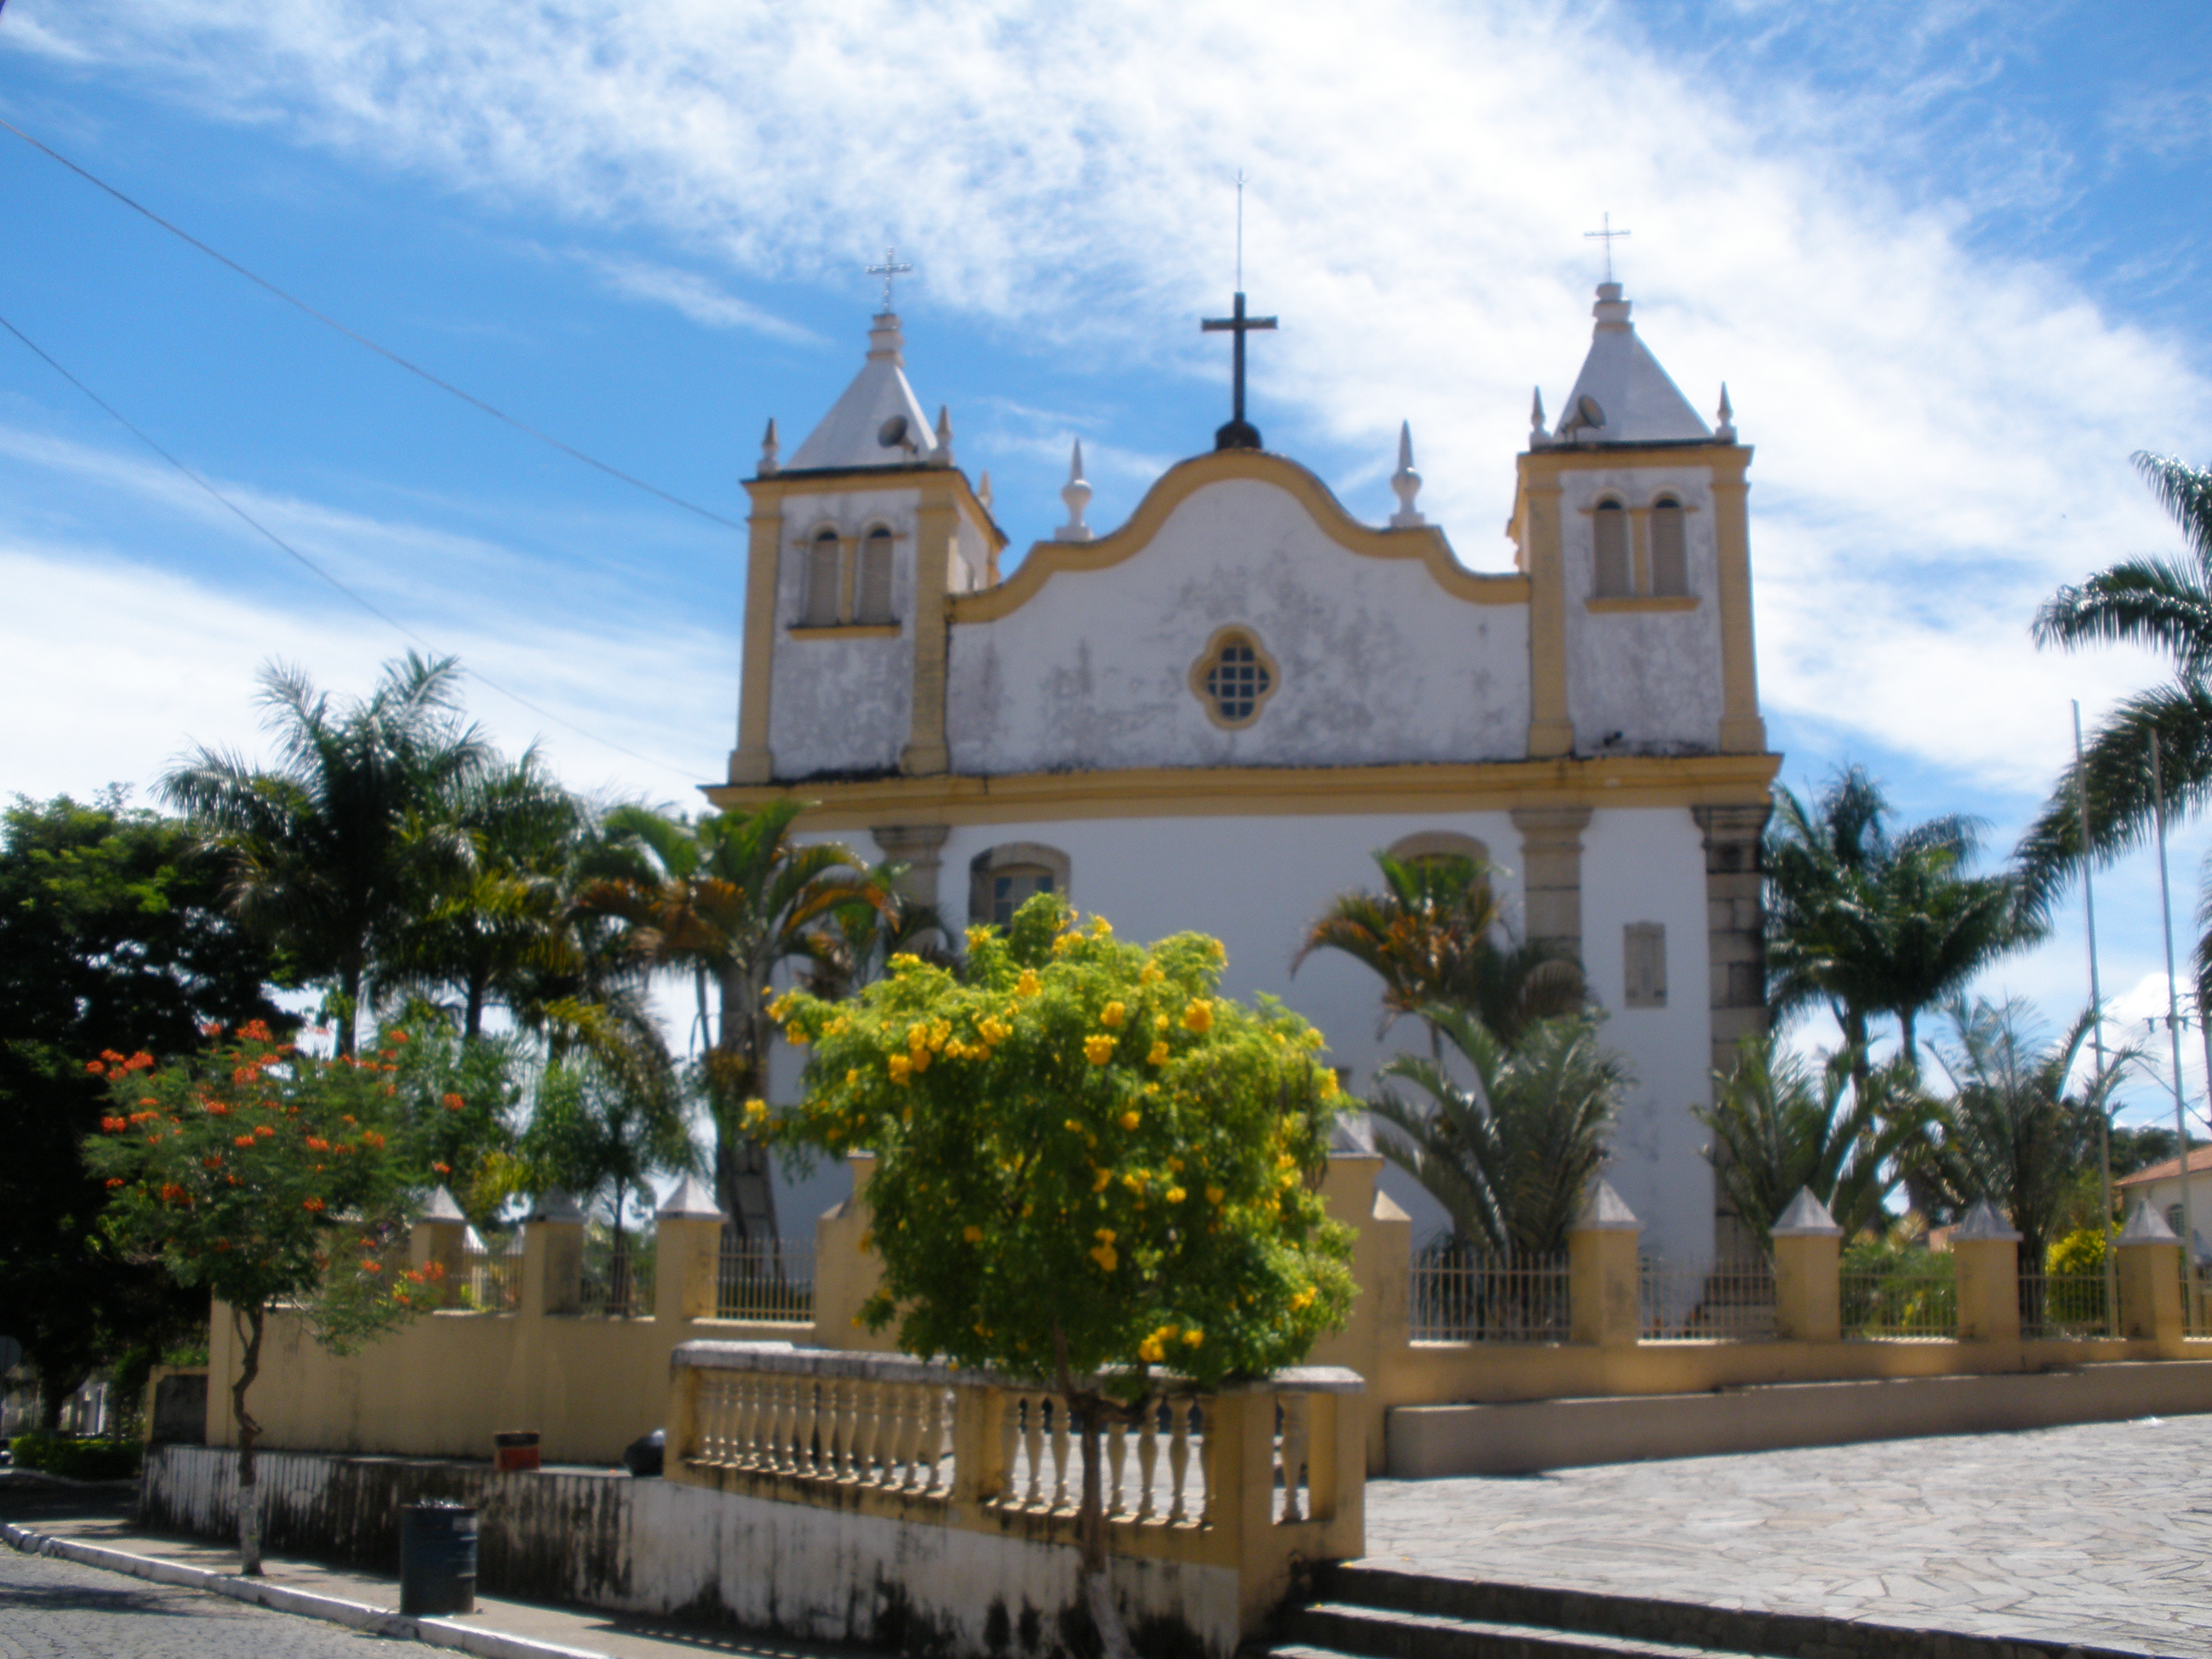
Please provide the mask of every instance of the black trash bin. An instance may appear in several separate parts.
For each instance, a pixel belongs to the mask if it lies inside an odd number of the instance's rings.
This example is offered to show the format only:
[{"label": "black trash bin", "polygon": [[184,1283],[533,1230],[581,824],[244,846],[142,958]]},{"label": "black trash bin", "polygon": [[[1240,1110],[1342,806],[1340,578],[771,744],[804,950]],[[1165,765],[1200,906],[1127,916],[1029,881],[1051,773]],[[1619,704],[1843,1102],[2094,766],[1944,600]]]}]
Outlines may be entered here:
[{"label": "black trash bin", "polygon": [[477,1515],[476,1510],[458,1504],[433,1502],[403,1505],[400,1516],[401,1612],[406,1615],[426,1616],[473,1613],[477,1565]]}]

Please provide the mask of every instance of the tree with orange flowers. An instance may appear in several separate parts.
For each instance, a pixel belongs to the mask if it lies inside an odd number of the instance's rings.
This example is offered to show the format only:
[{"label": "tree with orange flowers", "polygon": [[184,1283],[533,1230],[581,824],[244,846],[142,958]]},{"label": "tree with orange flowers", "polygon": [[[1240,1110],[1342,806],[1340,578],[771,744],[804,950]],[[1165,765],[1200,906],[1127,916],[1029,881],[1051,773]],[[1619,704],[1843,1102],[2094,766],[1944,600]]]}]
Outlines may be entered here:
[{"label": "tree with orange flowers", "polygon": [[770,1010],[787,1041],[810,1050],[803,1102],[780,1113],[752,1102],[750,1124],[785,1146],[876,1154],[867,1198],[882,1288],[860,1312],[872,1328],[896,1326],[902,1350],[1047,1383],[1062,1396],[1084,1453],[1079,1525],[1087,1601],[1109,1659],[1130,1650],[1108,1583],[1100,1448],[1103,1425],[1141,1421],[1170,1388],[1263,1377],[1304,1358],[1319,1335],[1342,1324],[1351,1304],[1350,1230],[1328,1218],[1318,1191],[1339,1093],[1318,1030],[1269,998],[1249,1009],[1218,994],[1225,957],[1218,940],[1182,933],[1144,948],[1117,941],[1103,917],[1082,927],[1056,895],[1040,895],[1024,904],[1007,929],[975,928],[959,974],[909,954],[891,957],[888,975],[843,1002],[792,994]]},{"label": "tree with orange flowers", "polygon": [[269,1310],[278,1304],[297,1306],[319,1342],[343,1353],[409,1318],[424,1301],[426,1273],[407,1268],[405,1247],[410,1198],[426,1183],[417,1146],[422,1133],[409,1117],[398,1089],[409,1033],[394,1029],[370,1054],[323,1061],[278,1040],[257,1020],[224,1038],[218,1029],[204,1053],[161,1065],[148,1054],[106,1053],[86,1068],[106,1081],[111,1105],[85,1155],[110,1192],[106,1226],[125,1252],[161,1261],[182,1283],[204,1285],[230,1309],[242,1342],[242,1364],[229,1389],[238,1436],[238,1517],[242,1571],[261,1572],[255,1462],[258,1425],[248,1409]]}]

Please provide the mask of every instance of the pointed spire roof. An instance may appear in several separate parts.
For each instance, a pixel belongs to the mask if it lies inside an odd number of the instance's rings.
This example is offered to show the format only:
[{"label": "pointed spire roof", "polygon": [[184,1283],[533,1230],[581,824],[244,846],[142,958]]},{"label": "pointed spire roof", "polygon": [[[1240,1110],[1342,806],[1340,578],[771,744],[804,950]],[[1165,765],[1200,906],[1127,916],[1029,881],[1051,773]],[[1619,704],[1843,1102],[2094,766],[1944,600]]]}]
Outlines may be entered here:
[{"label": "pointed spire roof", "polygon": [[2008,1224],[2004,1218],[1987,1199],[1977,1200],[1949,1236],[1953,1242],[1967,1241],[2019,1242],[2023,1236]]},{"label": "pointed spire roof", "polygon": [[1612,1186],[1600,1176],[1592,1176],[1584,1191],[1580,1211],[1570,1227],[1572,1231],[1641,1231],[1641,1224]]},{"label": "pointed spire roof", "polygon": [[[937,435],[902,371],[902,335],[898,317],[887,310],[874,318],[864,366],[824,417],[784,465],[785,471],[868,467],[899,467],[932,460],[939,447]],[[901,419],[904,425],[893,430],[888,423]]]},{"label": "pointed spire roof", "polygon": [[2162,1216],[2145,1200],[2138,1200],[2124,1226],[2118,1233],[2115,1242],[2121,1245],[2179,1243],[2178,1236]]},{"label": "pointed spire roof", "polygon": [[434,1188],[417,1218],[424,1222],[447,1224],[465,1223],[466,1218],[448,1191],[442,1184]]},{"label": "pointed spire roof", "polygon": [[1829,1211],[1808,1188],[1802,1187],[1771,1230],[1772,1237],[1840,1237],[1842,1231]]},{"label": "pointed spire roof", "polygon": [[1563,406],[1554,438],[1557,442],[1620,442],[1711,440],[1714,434],[1636,334],[1620,284],[1609,282],[1597,287],[1593,342],[1573,388]]},{"label": "pointed spire roof", "polygon": [[695,1174],[686,1173],[678,1185],[656,1209],[656,1218],[662,1219],[709,1219],[719,1221],[726,1219],[711,1188]]}]

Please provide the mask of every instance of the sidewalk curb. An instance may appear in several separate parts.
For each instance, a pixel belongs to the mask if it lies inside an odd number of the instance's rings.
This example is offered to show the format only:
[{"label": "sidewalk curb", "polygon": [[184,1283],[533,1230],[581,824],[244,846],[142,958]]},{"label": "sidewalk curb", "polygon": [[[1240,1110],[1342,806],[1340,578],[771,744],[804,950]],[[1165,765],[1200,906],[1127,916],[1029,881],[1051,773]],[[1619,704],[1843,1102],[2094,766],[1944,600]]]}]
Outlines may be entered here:
[{"label": "sidewalk curb", "polygon": [[489,1659],[607,1659],[599,1651],[553,1644],[433,1618],[420,1618],[338,1598],[208,1569],[47,1535],[14,1523],[0,1523],[0,1538],[21,1553],[53,1557],[147,1580],[204,1590],[273,1610],[312,1617],[380,1636],[416,1641]]}]

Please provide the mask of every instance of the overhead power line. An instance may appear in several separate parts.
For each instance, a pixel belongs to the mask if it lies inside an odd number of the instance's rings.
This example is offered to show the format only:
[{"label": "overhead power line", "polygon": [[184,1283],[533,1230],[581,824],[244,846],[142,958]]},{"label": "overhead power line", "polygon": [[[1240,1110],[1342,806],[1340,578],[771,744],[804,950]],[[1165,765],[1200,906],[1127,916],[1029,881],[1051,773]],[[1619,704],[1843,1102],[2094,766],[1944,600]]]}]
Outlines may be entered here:
[{"label": "overhead power line", "polygon": [[581,463],[672,505],[726,528],[744,529],[740,523],[636,477],[507,413],[313,307],[204,241],[2,117],[0,126],[157,226],[301,313],[477,410]]},{"label": "overhead power line", "polygon": [[[434,643],[341,580],[265,525],[199,472],[153,438],[2,314],[0,325],[72,386],[146,447],[264,538],[355,604],[433,654],[443,654]],[[464,664],[464,672],[489,690],[593,743],[681,776],[691,776],[688,769],[640,752],[584,728]]]}]

